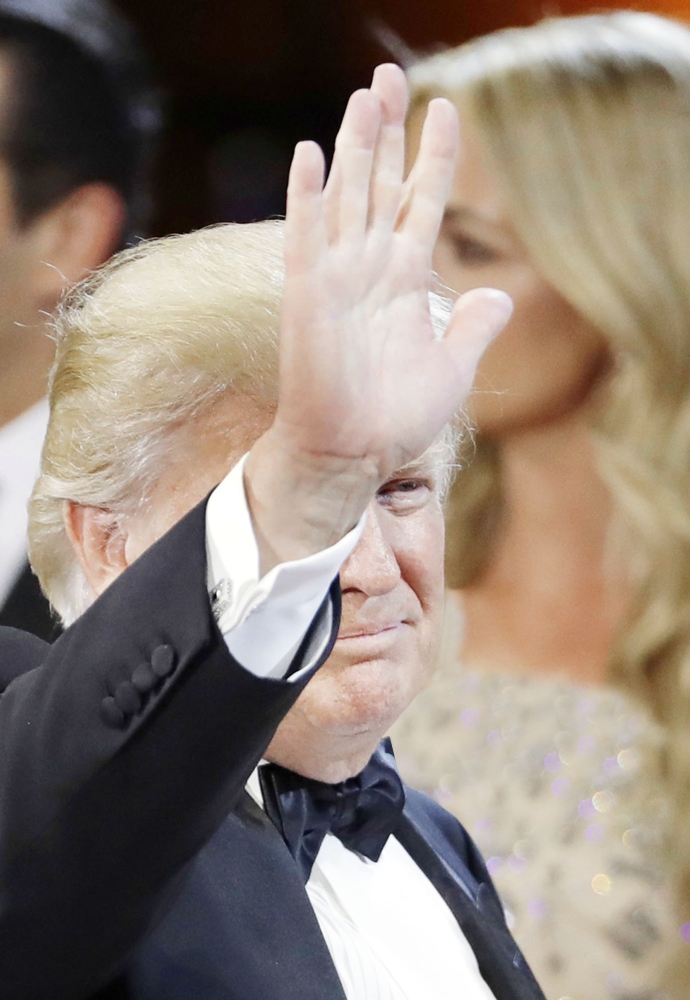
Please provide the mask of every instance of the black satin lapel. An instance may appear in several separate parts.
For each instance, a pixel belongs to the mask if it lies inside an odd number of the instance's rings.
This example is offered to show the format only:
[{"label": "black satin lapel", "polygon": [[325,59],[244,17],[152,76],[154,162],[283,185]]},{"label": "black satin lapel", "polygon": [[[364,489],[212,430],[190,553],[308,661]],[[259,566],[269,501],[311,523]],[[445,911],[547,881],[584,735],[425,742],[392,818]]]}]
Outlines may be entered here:
[{"label": "black satin lapel", "polygon": [[61,630],[46,598],[43,594],[37,579],[27,561],[0,610],[0,625],[16,628],[33,634],[47,641],[52,641],[59,635]]},{"label": "black satin lapel", "polygon": [[130,1000],[196,1000],[200,997],[228,1000],[326,1000],[347,1000],[302,882],[302,876],[282,839],[262,809],[245,792],[239,804],[191,864],[174,906],[137,952],[127,977]]},{"label": "black satin lapel", "polygon": [[460,850],[431,822],[415,811],[406,809],[395,835],[401,844],[431,881],[455,916],[477,959],[482,976],[493,992],[497,1000],[546,1000],[506,926],[501,906],[497,901],[492,886],[478,877],[465,862],[464,844],[459,844]]}]

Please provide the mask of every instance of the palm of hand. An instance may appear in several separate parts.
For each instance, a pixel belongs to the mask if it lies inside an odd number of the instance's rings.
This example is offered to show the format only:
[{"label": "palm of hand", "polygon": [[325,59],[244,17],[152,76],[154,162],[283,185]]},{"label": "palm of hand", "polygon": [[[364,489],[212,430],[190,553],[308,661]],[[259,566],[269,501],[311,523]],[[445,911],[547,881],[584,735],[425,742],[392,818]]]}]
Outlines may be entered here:
[{"label": "palm of hand", "polygon": [[485,290],[462,297],[444,338],[435,332],[430,315],[431,256],[453,174],[457,140],[456,114],[447,100],[431,103],[417,161],[407,181],[403,184],[405,89],[403,74],[394,67],[381,67],[371,91],[353,95],[344,118],[328,183],[323,187],[323,163],[318,147],[303,143],[297,149],[291,175],[286,226],[286,275],[281,326],[280,388],[277,424],[296,450],[312,456],[364,463],[381,484],[398,468],[420,455],[435,439],[469,393],[479,355],[509,313],[507,297]]},{"label": "palm of hand", "polygon": [[[281,386],[289,372],[299,384],[299,393],[281,398],[280,419],[289,424],[305,450],[355,459],[375,460],[381,480],[422,452],[438,434],[469,389],[473,373],[456,356],[434,332],[429,309],[429,264],[408,248],[409,237],[394,233],[385,245],[381,239],[374,248],[353,244],[331,248],[312,270],[299,277],[295,297],[308,303],[305,314],[293,316],[300,335],[293,339],[291,355],[281,357]],[[329,340],[335,326],[339,336]]]}]

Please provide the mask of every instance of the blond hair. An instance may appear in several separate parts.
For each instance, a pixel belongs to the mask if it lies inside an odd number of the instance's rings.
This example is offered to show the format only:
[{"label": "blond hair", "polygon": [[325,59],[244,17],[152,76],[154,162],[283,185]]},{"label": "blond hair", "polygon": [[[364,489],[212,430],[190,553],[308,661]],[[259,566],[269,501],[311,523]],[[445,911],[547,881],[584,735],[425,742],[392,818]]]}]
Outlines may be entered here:
[{"label": "blond hair", "polygon": [[277,331],[283,280],[282,225],[276,221],[248,226],[224,225],[189,234],[144,242],[123,252],[75,288],[62,303],[55,322],[57,349],[50,394],[51,417],[43,452],[41,471],[30,506],[30,558],[49,600],[67,624],[76,618],[93,599],[67,537],[62,514],[66,500],[111,511],[115,521],[130,516],[147,503],[160,473],[170,459],[172,437],[193,418],[207,414],[229,389],[256,398],[267,406],[275,405],[277,380]]},{"label": "blond hair", "polygon": [[[409,70],[413,111],[434,96],[449,96],[471,122],[505,196],[512,223],[538,269],[565,299],[605,335],[616,365],[599,425],[593,428],[603,477],[610,488],[634,595],[610,658],[610,678],[646,699],[667,728],[667,780],[677,808],[671,843],[681,873],[684,920],[690,917],[690,667],[690,31],[682,25],[647,13],[618,13],[546,20],[530,28],[505,30],[419,62]],[[463,587],[485,567],[501,514],[500,464],[496,447],[477,439],[477,461],[462,473],[450,505],[448,569],[451,584]],[[675,973],[677,982],[688,981],[688,965]]]},{"label": "blond hair", "polygon": [[[283,225],[276,221],[244,225],[221,225],[188,234],[147,241],[121,253],[71,291],[60,306],[54,325],[57,347],[50,392],[51,415],[42,458],[41,472],[31,500],[29,534],[31,562],[49,599],[65,624],[71,623],[94,599],[72,548],[64,523],[65,501],[103,509],[113,530],[149,504],[161,472],[176,460],[176,438],[198,418],[205,422],[201,432],[210,432],[209,418],[215,406],[231,392],[242,396],[247,403],[237,435],[245,444],[255,411],[271,412],[277,401],[278,369],[277,339],[283,282]],[[432,446],[441,493],[447,486],[463,419],[461,413]],[[444,334],[453,304],[436,293],[430,293],[431,321],[438,337]],[[232,429],[224,427],[224,439],[232,441]]]}]

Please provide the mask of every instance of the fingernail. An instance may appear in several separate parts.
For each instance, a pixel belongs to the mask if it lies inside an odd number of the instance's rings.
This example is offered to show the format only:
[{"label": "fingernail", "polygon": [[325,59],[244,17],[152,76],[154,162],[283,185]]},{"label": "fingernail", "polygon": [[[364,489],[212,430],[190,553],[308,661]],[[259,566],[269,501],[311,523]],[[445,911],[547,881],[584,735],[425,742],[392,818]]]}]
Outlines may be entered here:
[{"label": "fingernail", "polygon": [[513,301],[507,293],[501,290],[492,288],[486,288],[479,290],[484,293],[487,301],[491,303],[492,309],[495,310],[496,317],[501,319],[506,323],[513,313],[514,307]]}]

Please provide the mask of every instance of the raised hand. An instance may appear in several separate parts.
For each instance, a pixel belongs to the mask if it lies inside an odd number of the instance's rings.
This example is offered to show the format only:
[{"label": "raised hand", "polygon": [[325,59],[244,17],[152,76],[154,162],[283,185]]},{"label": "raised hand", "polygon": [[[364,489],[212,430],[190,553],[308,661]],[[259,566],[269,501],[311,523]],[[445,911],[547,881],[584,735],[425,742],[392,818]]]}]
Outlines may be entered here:
[{"label": "raised hand", "polygon": [[479,356],[510,316],[510,300],[502,293],[482,288],[459,298],[444,338],[435,336],[429,310],[432,253],[452,180],[458,141],[456,112],[448,100],[431,101],[417,159],[408,179],[403,183],[406,80],[400,68],[387,64],[376,69],[371,89],[352,94],[337,140],[333,164],[325,187],[323,154],[314,142],[297,145],[290,176],[285,234],[285,283],[281,320],[279,404],[273,428],[253,450],[246,468],[250,503],[262,526],[278,478],[296,498],[290,509],[304,509],[307,523],[294,531],[295,555],[305,554],[339,537],[356,521],[376,491],[394,471],[421,454],[432,443],[469,393]]}]

